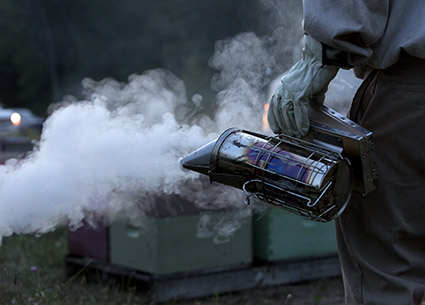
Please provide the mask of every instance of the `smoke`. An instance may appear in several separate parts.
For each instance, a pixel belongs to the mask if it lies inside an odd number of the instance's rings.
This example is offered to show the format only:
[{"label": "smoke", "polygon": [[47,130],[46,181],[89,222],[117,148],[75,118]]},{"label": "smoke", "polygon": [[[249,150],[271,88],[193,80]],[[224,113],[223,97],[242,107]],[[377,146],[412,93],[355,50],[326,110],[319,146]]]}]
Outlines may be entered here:
[{"label": "smoke", "polygon": [[0,230],[2,237],[14,233],[45,233],[63,222],[75,227],[89,214],[113,216],[118,213],[132,208],[132,201],[118,200],[115,195],[131,192],[142,195],[155,193],[170,194],[178,193],[178,188],[182,181],[195,178],[193,174],[181,172],[177,165],[178,158],[208,141],[213,135],[208,135],[198,126],[191,126],[178,123],[173,113],[173,107],[185,101],[184,88],[181,81],[169,73],[159,70],[152,70],[142,75],[130,77],[128,85],[109,80],[98,83],[88,80],[83,81],[84,90],[90,94],[91,99],[70,104],[55,111],[45,122],[41,139],[36,148],[26,159],[16,162],[9,162],[0,168]]},{"label": "smoke", "polygon": [[344,116],[348,115],[349,111],[351,107],[351,102],[354,95],[361,83],[360,79],[356,78],[352,70],[346,70],[340,69],[337,75],[334,80],[330,83],[325,99],[325,104],[338,112]]},{"label": "smoke", "polygon": [[[147,71],[140,75],[131,75],[126,83],[121,83],[109,78],[98,82],[85,78],[82,83],[85,99],[80,102],[69,96],[54,109],[44,124],[41,138],[32,152],[23,160],[10,160],[0,167],[0,238],[14,234],[36,233],[40,234],[53,230],[58,226],[65,225],[76,228],[85,220],[92,224],[97,219],[113,220],[118,217],[137,218],[138,213],[159,213],[158,197],[176,196],[193,204],[195,209],[219,209],[243,206],[243,192],[210,184],[194,173],[181,172],[177,160],[213,139],[226,129],[235,126],[256,131],[261,130],[261,117],[263,105],[267,100],[267,88],[272,79],[285,70],[295,61],[294,41],[298,45],[301,37],[301,23],[295,23],[291,28],[274,30],[270,36],[260,37],[252,33],[245,33],[217,42],[215,52],[209,63],[217,71],[212,80],[212,87],[217,93],[217,110],[214,118],[198,115],[203,97],[197,94],[188,99],[184,83],[169,71],[158,69]],[[235,219],[220,219],[214,224],[208,223],[206,215],[200,224],[200,234],[215,234],[217,242],[230,237],[239,225],[238,219],[247,213],[234,212]],[[179,207],[164,206],[168,213],[179,213]]]}]

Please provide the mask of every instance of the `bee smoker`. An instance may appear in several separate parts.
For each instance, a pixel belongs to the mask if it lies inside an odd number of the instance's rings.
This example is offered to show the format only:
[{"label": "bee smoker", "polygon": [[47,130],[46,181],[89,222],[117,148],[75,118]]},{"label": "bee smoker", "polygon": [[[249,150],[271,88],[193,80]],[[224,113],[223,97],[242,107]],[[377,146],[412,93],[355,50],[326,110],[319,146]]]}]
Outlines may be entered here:
[{"label": "bee smoker", "polygon": [[365,195],[377,188],[377,179],[374,159],[372,133],[325,106],[317,103],[311,103],[309,111],[311,126],[309,133],[302,139],[291,137],[286,135],[268,136],[235,128],[228,129],[215,140],[198,149],[181,160],[181,167],[209,176],[211,182],[217,182],[241,189],[245,192],[247,205],[253,196],[272,205],[280,207],[312,220],[327,222],[339,216],[346,206],[353,191]]}]

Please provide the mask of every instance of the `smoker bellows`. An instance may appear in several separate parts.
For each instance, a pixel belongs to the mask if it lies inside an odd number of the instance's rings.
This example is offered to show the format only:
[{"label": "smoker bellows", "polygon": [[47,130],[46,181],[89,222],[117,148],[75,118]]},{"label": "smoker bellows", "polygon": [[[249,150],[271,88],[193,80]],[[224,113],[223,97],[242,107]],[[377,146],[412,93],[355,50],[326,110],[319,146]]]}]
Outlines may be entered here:
[{"label": "smoker bellows", "polygon": [[246,204],[254,196],[273,205],[281,207],[307,218],[318,221],[327,222],[340,215],[348,202],[352,191],[366,195],[375,189],[377,181],[373,150],[372,133],[323,105],[311,103],[309,113],[311,128],[309,133],[303,140],[283,135],[273,137],[233,128],[227,130],[217,139],[200,148],[180,161],[183,168],[195,171],[209,176],[211,182],[216,182],[242,189],[246,195]]}]

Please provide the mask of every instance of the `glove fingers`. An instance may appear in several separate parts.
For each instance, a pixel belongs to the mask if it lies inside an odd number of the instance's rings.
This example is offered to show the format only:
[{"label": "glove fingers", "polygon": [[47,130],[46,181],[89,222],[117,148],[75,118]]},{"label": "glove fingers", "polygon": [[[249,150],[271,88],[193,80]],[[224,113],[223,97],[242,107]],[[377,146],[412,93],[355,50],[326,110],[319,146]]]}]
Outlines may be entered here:
[{"label": "glove fingers", "polygon": [[302,102],[300,101],[295,105],[294,110],[295,127],[296,131],[296,135],[297,137],[301,137],[307,134],[309,130],[310,124],[309,118],[308,115],[308,108],[309,103]]},{"label": "glove fingers", "polygon": [[287,112],[289,107],[291,103],[290,101],[284,100],[280,97],[279,96],[276,100],[275,98],[275,103],[273,103],[272,108],[278,129],[280,129],[279,133],[284,133],[286,134],[291,133],[291,125],[287,120]]},{"label": "glove fingers", "polygon": [[293,100],[283,88],[281,84],[276,92],[271,98],[268,114],[268,121],[270,127],[274,133],[283,133],[290,136],[300,137],[306,134],[309,128],[308,111],[308,102],[301,100]]},{"label": "glove fingers", "polygon": [[297,136],[297,128],[294,109],[294,105],[292,101],[290,101],[285,104],[285,107],[282,107],[282,111],[281,116],[282,120],[285,124],[286,125],[284,133],[290,136]]}]

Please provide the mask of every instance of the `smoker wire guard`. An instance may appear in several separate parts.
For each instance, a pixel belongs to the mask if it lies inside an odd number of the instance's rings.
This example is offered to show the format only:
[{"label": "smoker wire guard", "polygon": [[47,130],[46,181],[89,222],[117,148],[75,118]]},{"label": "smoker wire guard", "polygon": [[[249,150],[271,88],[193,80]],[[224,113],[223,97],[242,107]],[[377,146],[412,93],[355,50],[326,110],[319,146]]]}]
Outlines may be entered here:
[{"label": "smoker wire guard", "polygon": [[[326,157],[329,163],[346,162],[349,168],[351,163],[339,153],[322,146],[296,138],[285,135],[271,136],[266,136],[253,132],[243,130],[236,128],[230,128],[221,134],[217,140],[212,151],[211,156],[210,167],[208,171],[208,175],[211,183],[216,182],[223,183],[221,178],[227,176],[231,179],[235,179],[235,175],[220,172],[216,172],[218,163],[220,148],[229,136],[235,133],[240,132],[267,140],[266,144],[260,149],[255,164],[244,163],[252,168],[252,176],[247,178],[241,187],[235,186],[242,189],[246,195],[245,203],[249,204],[250,198],[254,196],[261,200],[289,211],[311,220],[322,222],[327,222],[339,216],[345,208],[350,198],[351,192],[351,170],[349,181],[346,181],[348,185],[349,190],[345,200],[338,206],[333,203],[323,208],[319,207],[319,202],[330,188],[333,182],[329,181],[321,188],[312,186],[306,182],[301,181],[299,176],[305,164],[310,169],[312,168],[311,164],[307,165],[307,162],[311,161],[317,163],[323,161]],[[283,157],[274,151],[275,148],[280,147],[281,144],[291,145],[307,151],[310,155],[300,169],[298,177],[294,178],[277,172],[272,172],[266,168],[273,157]],[[268,182],[264,178],[266,173],[277,176],[276,178],[286,179],[294,183],[292,190],[286,189]],[[285,195],[290,198],[287,201],[272,195],[271,189],[281,192],[282,196]],[[267,154],[267,159],[263,166],[258,166],[258,162],[264,154]],[[304,187],[305,191],[310,194],[311,198],[299,192],[299,185]],[[248,191],[249,184],[256,184],[261,186],[256,187],[257,191]],[[298,200],[305,200],[305,208],[300,204],[292,203]],[[317,174],[323,169],[313,166],[313,173]],[[273,150],[268,150],[263,147],[273,142]],[[337,208],[335,213],[328,215],[331,210]],[[319,156],[316,161],[312,159],[313,155]],[[236,186],[229,183],[224,183],[227,185]],[[258,176],[258,172],[263,173]]]}]

